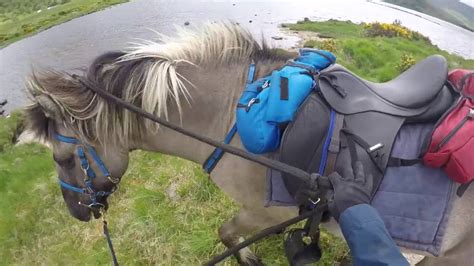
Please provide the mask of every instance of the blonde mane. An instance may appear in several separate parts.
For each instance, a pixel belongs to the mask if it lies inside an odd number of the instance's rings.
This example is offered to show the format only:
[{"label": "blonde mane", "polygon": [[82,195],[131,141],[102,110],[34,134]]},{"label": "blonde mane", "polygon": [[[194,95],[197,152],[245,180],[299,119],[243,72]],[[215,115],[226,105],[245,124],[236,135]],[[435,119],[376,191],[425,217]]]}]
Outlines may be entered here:
[{"label": "blonde mane", "polygon": [[[136,44],[122,52],[108,53],[97,58],[87,71],[85,78],[107,91],[160,117],[168,117],[168,100],[175,102],[180,113],[182,98],[189,101],[189,92],[185,84],[191,84],[186,78],[178,73],[177,68],[178,64],[187,64],[199,67],[214,67],[235,62],[250,61],[256,57],[261,57],[281,59],[281,55],[272,52],[264,44],[260,45],[247,30],[233,23],[216,23],[204,25],[201,30],[189,30],[180,28],[176,37],[171,37],[159,34],[160,42],[146,41]],[[28,80],[28,89],[35,98],[41,95],[49,97],[57,106],[64,120],[87,141],[102,141],[112,139],[116,142],[126,144],[131,136],[139,136],[145,130],[157,130],[157,125],[149,122],[138,116],[114,105],[109,104],[65,73],[47,71],[39,74],[35,74]],[[37,116],[40,105],[34,97],[34,104],[28,108],[30,115]],[[39,125],[33,122],[33,130],[39,134],[46,137],[48,130],[38,129]]]}]

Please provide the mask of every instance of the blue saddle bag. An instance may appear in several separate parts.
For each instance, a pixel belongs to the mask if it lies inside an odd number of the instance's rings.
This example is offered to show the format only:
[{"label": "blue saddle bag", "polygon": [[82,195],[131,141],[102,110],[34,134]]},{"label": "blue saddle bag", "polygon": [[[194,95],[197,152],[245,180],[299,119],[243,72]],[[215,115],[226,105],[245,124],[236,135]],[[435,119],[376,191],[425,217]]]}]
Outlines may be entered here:
[{"label": "blue saddle bag", "polygon": [[306,48],[299,51],[299,57],[291,61],[280,69],[273,71],[271,75],[258,80],[253,83],[247,85],[238,103],[236,115],[236,120],[237,130],[244,147],[250,152],[257,154],[267,153],[275,150],[279,147],[282,130],[288,122],[292,121],[297,110],[302,103],[314,88],[316,84],[313,77],[321,70],[335,63],[336,57],[328,51],[310,49]]}]

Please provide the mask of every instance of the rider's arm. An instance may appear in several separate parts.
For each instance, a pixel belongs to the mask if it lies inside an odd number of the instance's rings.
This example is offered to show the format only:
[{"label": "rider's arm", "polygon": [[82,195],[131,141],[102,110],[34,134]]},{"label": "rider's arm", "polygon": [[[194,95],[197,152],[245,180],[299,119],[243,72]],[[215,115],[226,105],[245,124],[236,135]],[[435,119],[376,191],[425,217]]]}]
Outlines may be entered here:
[{"label": "rider's arm", "polygon": [[342,212],[339,218],[339,223],[345,238],[350,248],[354,265],[409,265],[407,261],[403,256],[386,229],[384,223],[376,210],[368,204],[358,204],[347,209]]}]

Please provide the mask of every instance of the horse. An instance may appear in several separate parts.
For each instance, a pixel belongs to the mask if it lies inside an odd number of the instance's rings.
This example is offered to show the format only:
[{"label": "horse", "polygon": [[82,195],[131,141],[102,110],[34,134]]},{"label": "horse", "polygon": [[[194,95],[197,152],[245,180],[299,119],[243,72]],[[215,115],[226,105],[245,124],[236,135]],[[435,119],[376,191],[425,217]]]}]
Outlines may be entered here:
[{"label": "horse", "polygon": [[[222,140],[235,121],[235,108],[246,82],[248,67],[252,62],[256,64],[255,78],[260,78],[283,66],[287,61],[295,56],[293,52],[270,48],[264,41],[258,41],[247,29],[232,23],[214,23],[203,26],[201,30],[180,30],[176,37],[163,36],[160,42],[147,41],[133,46],[123,51],[109,52],[97,57],[82,74],[82,79],[92,83],[127,102],[192,131],[216,140]],[[71,215],[81,221],[89,221],[92,217],[99,218],[102,212],[95,205],[108,209],[107,198],[126,171],[129,160],[129,152],[138,149],[176,156],[202,164],[214,148],[193,139],[158,125],[103,99],[74,77],[67,73],[53,70],[41,70],[33,73],[26,83],[32,102],[26,109],[28,127],[37,137],[47,141],[52,149],[58,175],[64,183],[77,188],[86,189],[85,179],[90,169],[99,174],[86,185],[102,192],[92,196],[61,187],[63,197]],[[298,210],[294,207],[264,207],[266,168],[230,154],[225,154],[210,176],[214,183],[241,206],[237,214],[219,228],[218,233],[221,241],[229,248],[243,241],[245,236],[255,231],[274,225],[297,215]],[[474,245],[474,190],[472,186],[461,199],[456,197],[443,242],[440,257],[425,257],[420,265],[468,264],[472,256],[470,248]],[[244,248],[235,255],[241,265],[261,265],[260,259],[249,249]],[[230,144],[241,148],[243,146],[237,135]],[[81,156],[76,150],[81,147],[87,152]],[[86,147],[93,147],[96,156],[91,155]],[[334,221],[328,224],[327,228],[338,228]],[[84,158],[95,163],[84,165]],[[101,166],[106,166],[108,172],[104,173]]]}]

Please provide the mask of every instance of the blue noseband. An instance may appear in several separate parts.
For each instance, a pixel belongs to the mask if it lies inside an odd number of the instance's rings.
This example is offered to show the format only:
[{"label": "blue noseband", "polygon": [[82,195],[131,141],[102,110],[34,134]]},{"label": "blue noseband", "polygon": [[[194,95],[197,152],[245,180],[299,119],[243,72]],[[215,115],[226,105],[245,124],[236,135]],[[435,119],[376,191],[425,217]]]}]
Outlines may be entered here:
[{"label": "blue noseband", "polygon": [[[91,167],[86,155],[84,148],[82,144],[78,139],[71,137],[64,136],[59,134],[54,134],[55,139],[61,142],[78,145],[77,150],[77,154],[80,160],[81,167],[85,174],[84,182],[86,187],[84,188],[77,187],[68,183],[64,181],[59,177],[59,183],[62,188],[78,193],[82,194],[86,194],[90,196],[92,203],[84,206],[91,207],[95,207],[103,205],[97,202],[97,197],[107,196],[113,193],[115,190],[109,192],[107,191],[96,191],[93,186],[92,181],[96,176],[95,172]],[[108,170],[102,161],[93,147],[89,145],[85,145],[89,153],[92,157],[96,163],[102,174],[113,183],[117,184],[119,180],[111,178],[110,174]]]}]

